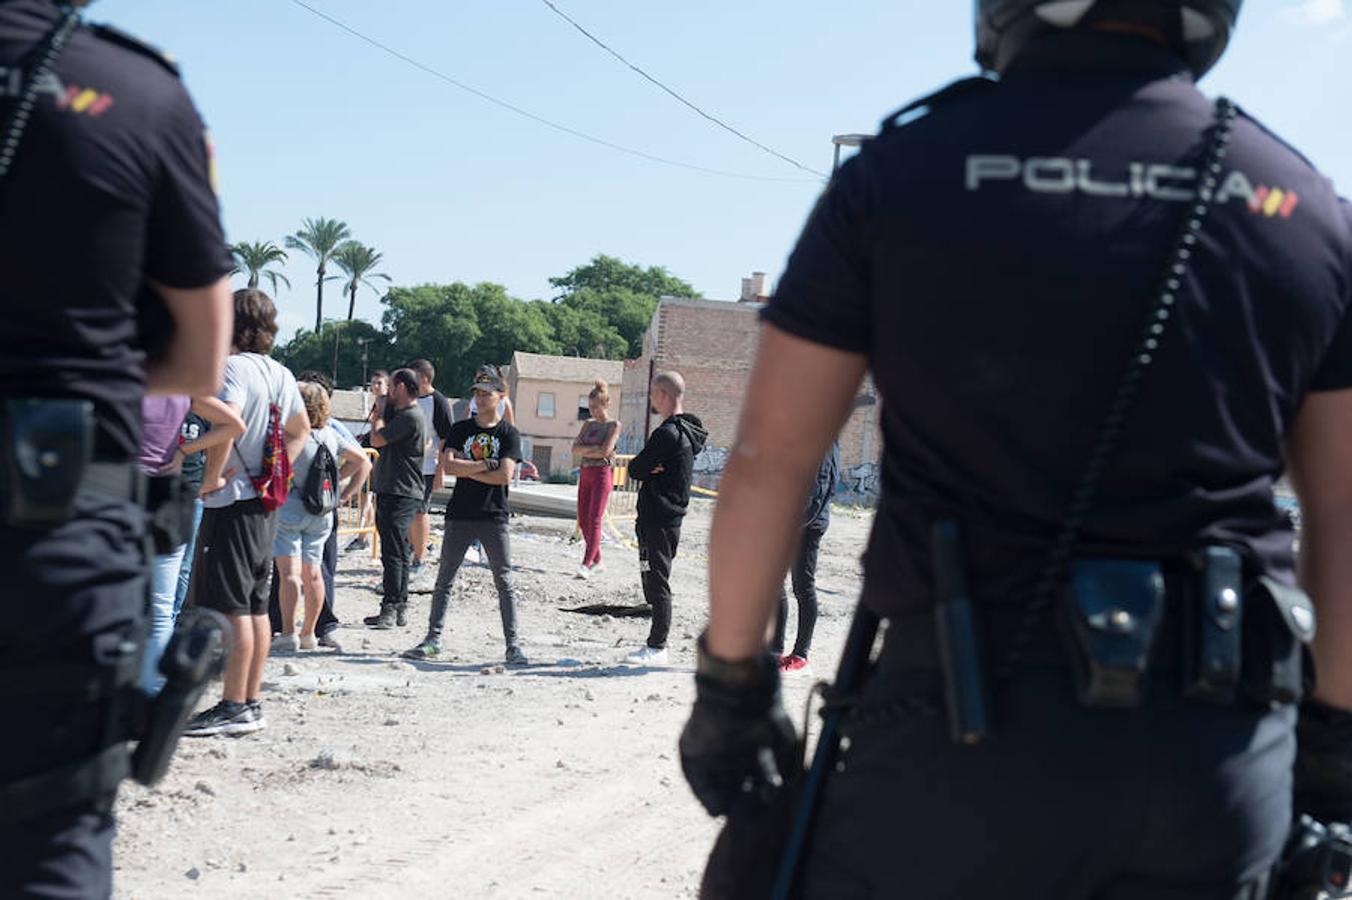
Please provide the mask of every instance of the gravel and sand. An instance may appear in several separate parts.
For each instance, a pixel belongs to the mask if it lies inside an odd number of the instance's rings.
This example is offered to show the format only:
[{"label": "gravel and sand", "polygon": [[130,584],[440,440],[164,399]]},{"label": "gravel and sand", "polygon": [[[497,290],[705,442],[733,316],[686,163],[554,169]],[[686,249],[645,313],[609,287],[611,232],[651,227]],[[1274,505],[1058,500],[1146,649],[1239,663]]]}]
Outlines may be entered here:
[{"label": "gravel and sand", "polygon": [[[119,798],[114,895],[120,898],[240,897],[455,897],[646,898],[693,897],[718,824],[705,815],[683,783],[675,746],[693,694],[694,645],[706,615],[709,501],[695,501],[686,524],[673,578],[676,598],[669,668],[633,670],[617,661],[646,638],[648,619],[562,612],[586,604],[632,605],[641,601],[636,552],[628,541],[605,544],[606,571],[585,582],[573,579],[582,545],[570,543],[570,521],[519,515],[512,523],[521,628],[531,667],[505,670],[496,596],[487,569],[469,564],[456,581],[441,658],[415,664],[397,657],[423,635],[435,565],[415,577],[408,628],[376,632],[351,623],[338,632],[345,649],[273,657],[268,664],[262,698],[270,727],[258,734],[237,738],[183,739],[169,776],[153,790],[126,783]],[[823,545],[818,577],[822,610],[812,660],[817,679],[831,675],[860,584],[858,560],[872,515],[840,508]],[[368,552],[345,552],[338,571],[338,614],[349,624],[375,610],[380,569]],[[797,720],[814,678],[794,677],[786,683],[786,704]],[[213,685],[203,705],[217,700]]]}]

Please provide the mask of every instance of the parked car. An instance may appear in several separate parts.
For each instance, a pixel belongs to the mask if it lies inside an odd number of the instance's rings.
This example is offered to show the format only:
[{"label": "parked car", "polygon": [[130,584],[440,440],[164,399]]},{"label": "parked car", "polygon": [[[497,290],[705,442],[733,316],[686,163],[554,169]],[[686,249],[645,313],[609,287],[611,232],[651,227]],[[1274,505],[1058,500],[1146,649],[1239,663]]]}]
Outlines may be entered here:
[{"label": "parked car", "polygon": [[541,481],[538,469],[532,461],[528,460],[524,460],[516,467],[517,479],[523,481],[533,481],[537,482]]}]

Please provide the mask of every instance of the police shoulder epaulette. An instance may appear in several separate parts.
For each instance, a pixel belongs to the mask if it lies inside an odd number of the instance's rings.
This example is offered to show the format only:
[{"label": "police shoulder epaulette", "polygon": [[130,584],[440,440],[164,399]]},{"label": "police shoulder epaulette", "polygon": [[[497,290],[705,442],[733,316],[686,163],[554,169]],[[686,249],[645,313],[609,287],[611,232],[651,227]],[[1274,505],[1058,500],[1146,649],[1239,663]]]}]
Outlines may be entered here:
[{"label": "police shoulder epaulette", "polygon": [[88,29],[97,37],[152,59],[176,77],[180,77],[180,70],[173,58],[157,48],[125,32],[107,24],[91,24]]},{"label": "police shoulder epaulette", "polygon": [[1314,163],[1302,152],[1279,135],[1269,129],[1265,124],[1258,120],[1237,104],[1235,104],[1236,111],[1241,118],[1253,125],[1257,129],[1296,157],[1313,171],[1319,171]]},{"label": "police shoulder epaulette", "polygon": [[981,75],[958,80],[932,93],[910,103],[888,116],[880,125],[880,135],[914,121],[910,114],[923,109],[929,110],[976,92],[987,90],[997,84],[995,80]]}]

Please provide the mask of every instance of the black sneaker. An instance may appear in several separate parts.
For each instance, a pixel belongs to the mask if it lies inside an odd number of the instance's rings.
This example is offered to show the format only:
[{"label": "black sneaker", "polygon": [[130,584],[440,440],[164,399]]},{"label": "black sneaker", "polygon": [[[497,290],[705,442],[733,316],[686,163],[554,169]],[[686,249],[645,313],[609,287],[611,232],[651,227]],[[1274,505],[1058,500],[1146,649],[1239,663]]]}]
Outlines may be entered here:
[{"label": "black sneaker", "polygon": [[436,639],[428,636],[417,646],[400,654],[404,658],[414,660],[425,660],[434,658],[438,656],[440,652],[439,642]]},{"label": "black sneaker", "polygon": [[396,610],[391,606],[382,606],[381,610],[376,616],[366,617],[363,621],[369,626],[375,629],[384,630],[395,627],[397,619]]},{"label": "black sneaker", "polygon": [[396,606],[396,624],[400,627],[405,627],[407,624],[407,604],[401,604]]},{"label": "black sneaker", "polygon": [[266,727],[267,723],[260,700],[256,699],[252,700],[247,700],[245,704],[257,725],[259,730]]},{"label": "black sneaker", "polygon": [[516,667],[523,667],[529,665],[528,659],[521,648],[519,646],[513,645],[507,649],[505,661],[506,665]]},{"label": "black sneaker", "polygon": [[266,725],[254,713],[247,704],[223,700],[214,706],[194,716],[189,722],[183,733],[186,736],[241,735],[257,731]]}]

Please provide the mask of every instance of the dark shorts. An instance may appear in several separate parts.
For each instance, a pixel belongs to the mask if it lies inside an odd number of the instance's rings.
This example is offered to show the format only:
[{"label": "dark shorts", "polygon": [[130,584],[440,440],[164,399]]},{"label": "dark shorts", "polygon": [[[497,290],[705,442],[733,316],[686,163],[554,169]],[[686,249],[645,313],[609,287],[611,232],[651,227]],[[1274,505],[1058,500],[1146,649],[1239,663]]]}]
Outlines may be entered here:
[{"label": "dark shorts", "polygon": [[426,514],[430,512],[431,508],[435,475],[424,475],[424,488],[422,501],[418,511],[419,514]]},{"label": "dark shorts", "polygon": [[204,510],[195,552],[188,604],[214,610],[230,616],[265,615],[267,611],[269,582],[277,515],[264,511],[260,499],[236,502],[228,507]]}]

